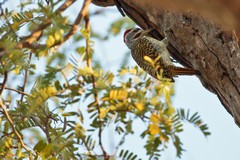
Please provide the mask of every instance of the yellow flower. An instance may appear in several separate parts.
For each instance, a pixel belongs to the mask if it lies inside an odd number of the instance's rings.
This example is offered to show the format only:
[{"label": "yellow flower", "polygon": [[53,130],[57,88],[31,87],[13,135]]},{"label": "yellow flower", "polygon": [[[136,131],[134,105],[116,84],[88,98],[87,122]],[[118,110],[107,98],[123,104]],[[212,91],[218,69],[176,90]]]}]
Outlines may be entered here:
[{"label": "yellow flower", "polygon": [[135,102],[135,107],[140,111],[142,111],[144,108],[143,103],[137,102],[136,104]]},{"label": "yellow flower", "polygon": [[102,118],[106,117],[107,113],[108,113],[108,109],[104,108],[100,108],[100,113],[99,117]]},{"label": "yellow flower", "polygon": [[155,123],[149,125],[149,130],[150,134],[154,135],[160,133],[160,129],[158,125]]},{"label": "yellow flower", "polygon": [[158,123],[159,122],[159,118],[157,114],[152,114],[150,118],[150,121],[154,123]]}]

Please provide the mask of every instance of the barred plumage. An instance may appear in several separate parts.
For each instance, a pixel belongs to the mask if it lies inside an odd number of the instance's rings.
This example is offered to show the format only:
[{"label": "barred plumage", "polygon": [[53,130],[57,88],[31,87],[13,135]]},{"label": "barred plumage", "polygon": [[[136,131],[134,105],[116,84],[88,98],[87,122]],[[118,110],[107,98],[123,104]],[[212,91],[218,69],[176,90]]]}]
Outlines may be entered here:
[{"label": "barred plumage", "polygon": [[166,47],[167,47],[168,42],[166,38],[164,40],[160,41],[157,40],[146,35],[152,30],[146,30],[146,31],[138,29],[139,28],[134,28],[132,29],[126,30],[124,34],[124,41],[126,44],[131,50],[131,54],[133,58],[140,67],[149,74],[153,77],[157,79],[166,78],[168,78],[174,81],[173,78],[174,77],[178,75],[193,75],[197,74],[197,70],[187,68],[179,67],[174,66],[171,61],[169,52]]}]

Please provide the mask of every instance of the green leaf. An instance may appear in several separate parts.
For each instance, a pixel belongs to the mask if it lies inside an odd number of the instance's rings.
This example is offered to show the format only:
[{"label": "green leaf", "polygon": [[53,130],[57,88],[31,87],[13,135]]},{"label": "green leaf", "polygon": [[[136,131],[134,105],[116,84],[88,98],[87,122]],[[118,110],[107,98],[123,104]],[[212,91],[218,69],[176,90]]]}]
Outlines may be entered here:
[{"label": "green leaf", "polygon": [[199,128],[200,130],[206,137],[210,135],[211,133],[210,134],[209,129],[207,125],[208,124],[204,124],[197,112],[195,113],[191,116],[190,117],[190,112],[188,108],[187,114],[185,114],[185,110],[181,108],[177,110],[177,114],[181,120],[187,121],[188,122],[194,125],[194,126]]},{"label": "green leaf", "polygon": [[33,150],[38,151],[36,152],[40,152],[47,146],[47,142],[46,144],[43,140],[41,140],[34,146]]},{"label": "green leaf", "polygon": [[79,54],[83,54],[86,50],[86,48],[82,46],[83,47],[80,47],[76,49]]},{"label": "green leaf", "polygon": [[128,150],[126,150],[126,151],[122,149],[119,154],[119,158],[123,159],[124,160],[135,160],[137,157],[137,155],[132,152],[131,152]]},{"label": "green leaf", "polygon": [[179,137],[175,135],[173,139],[173,143],[176,148],[177,152],[177,157],[181,158],[182,154],[182,153],[184,150],[182,147],[183,143],[182,145],[182,142],[181,142]]},{"label": "green leaf", "polygon": [[72,111],[73,112],[66,112],[61,115],[65,117],[70,116],[76,116],[80,115],[76,112]]},{"label": "green leaf", "polygon": [[4,133],[8,133],[10,126],[9,122],[7,120],[4,124]]}]

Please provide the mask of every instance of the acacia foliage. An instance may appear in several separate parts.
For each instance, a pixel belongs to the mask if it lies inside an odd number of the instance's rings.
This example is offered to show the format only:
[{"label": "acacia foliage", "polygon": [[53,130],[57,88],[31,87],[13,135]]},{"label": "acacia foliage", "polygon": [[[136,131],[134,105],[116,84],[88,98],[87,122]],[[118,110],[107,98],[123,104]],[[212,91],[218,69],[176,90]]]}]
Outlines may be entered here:
[{"label": "acacia foliage", "polygon": [[[101,68],[101,60],[94,58],[94,42],[92,37],[103,40],[104,38],[91,31],[89,19],[92,14],[82,13],[84,7],[79,13],[81,21],[72,23],[69,16],[61,13],[71,5],[64,8],[62,4],[68,5],[67,3],[75,0],[49,1],[49,5],[45,1],[21,3],[19,12],[5,10],[1,20],[2,24],[0,28],[1,34],[0,48],[2,53],[0,71],[2,76],[0,114],[0,158],[35,159],[107,159],[111,158],[132,159],[140,159],[142,155],[137,155],[130,150],[124,149],[126,145],[132,145],[125,141],[127,136],[135,133],[133,123],[141,121],[145,124],[139,139],[145,142],[144,148],[150,159],[158,159],[163,151],[172,143],[175,147],[177,156],[181,158],[183,147],[179,134],[183,131],[183,122],[187,121],[198,127],[205,136],[210,135],[207,125],[203,123],[198,114],[193,114],[183,109],[176,110],[172,105],[171,98],[174,93],[174,84],[168,81],[151,82],[154,80],[137,67],[121,67],[117,73]],[[105,147],[103,139],[103,130],[108,130],[110,122],[114,127],[114,131],[121,139],[114,147],[114,154],[108,152]],[[110,26],[109,30],[112,35],[120,34],[122,28],[132,26],[128,19],[119,19]],[[69,39],[67,36],[71,36],[74,46],[68,46],[63,43]],[[79,30],[74,30],[73,26],[81,22],[86,22],[81,24]],[[69,47],[74,48],[75,52],[69,54]]]}]

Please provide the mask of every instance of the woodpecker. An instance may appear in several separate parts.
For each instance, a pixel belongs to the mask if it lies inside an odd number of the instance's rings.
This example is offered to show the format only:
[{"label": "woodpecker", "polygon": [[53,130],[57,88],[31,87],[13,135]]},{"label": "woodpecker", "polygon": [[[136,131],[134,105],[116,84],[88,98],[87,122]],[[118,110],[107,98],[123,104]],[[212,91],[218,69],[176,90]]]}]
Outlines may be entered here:
[{"label": "woodpecker", "polygon": [[177,77],[177,75],[194,75],[199,73],[197,71],[193,69],[174,66],[170,57],[170,53],[167,49],[168,42],[167,38],[166,38],[161,41],[155,39],[149,36],[148,33],[152,31],[153,29],[142,30],[138,28],[131,28],[133,29],[129,29],[124,32],[124,42],[131,51],[131,54],[133,58],[140,67],[149,74],[153,77],[159,80],[163,80],[163,78],[171,79],[169,80],[173,82],[175,82],[174,81],[173,77]]}]

